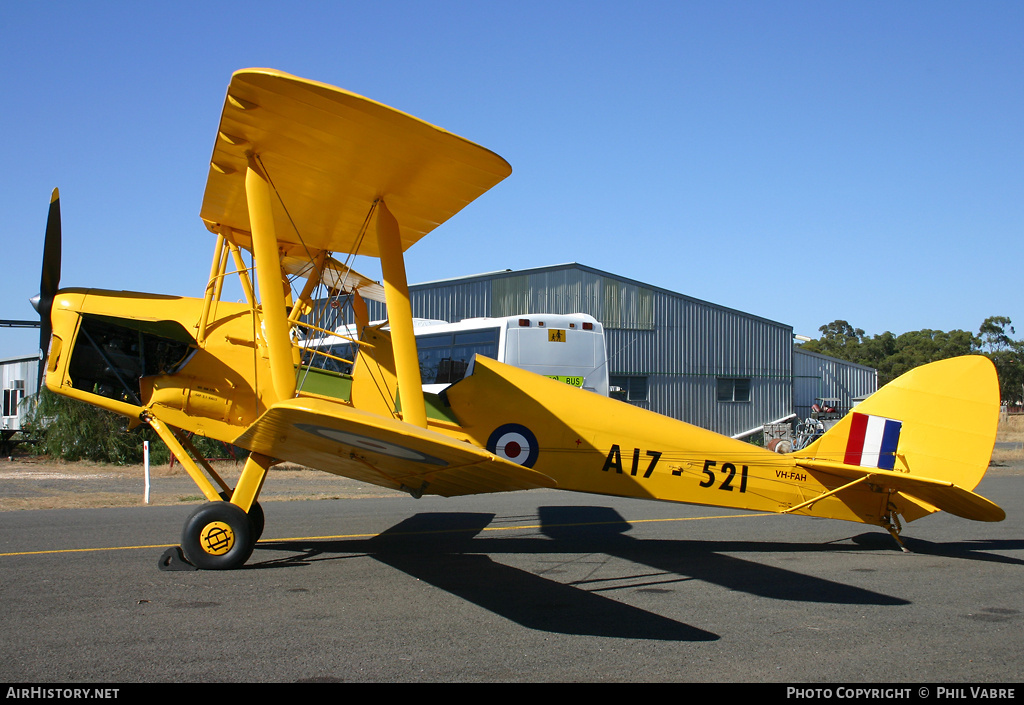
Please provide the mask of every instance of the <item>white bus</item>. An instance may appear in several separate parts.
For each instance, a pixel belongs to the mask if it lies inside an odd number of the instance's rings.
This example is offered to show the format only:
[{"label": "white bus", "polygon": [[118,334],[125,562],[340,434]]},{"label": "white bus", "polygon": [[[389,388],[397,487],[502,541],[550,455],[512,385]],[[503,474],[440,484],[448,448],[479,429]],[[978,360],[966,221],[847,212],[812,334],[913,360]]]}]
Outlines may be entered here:
[{"label": "white bus", "polygon": [[[414,325],[422,382],[425,391],[435,393],[463,378],[475,354],[480,354],[514,366],[607,396],[609,392],[606,352],[603,327],[597,320],[587,314],[528,314],[501,318],[473,318],[454,323],[425,319],[415,319]],[[355,345],[343,336],[354,335],[353,326],[346,326],[338,335],[307,341],[303,348],[327,353],[333,357],[306,352],[303,359],[312,366],[350,375],[352,366],[338,359],[354,361]]]}]

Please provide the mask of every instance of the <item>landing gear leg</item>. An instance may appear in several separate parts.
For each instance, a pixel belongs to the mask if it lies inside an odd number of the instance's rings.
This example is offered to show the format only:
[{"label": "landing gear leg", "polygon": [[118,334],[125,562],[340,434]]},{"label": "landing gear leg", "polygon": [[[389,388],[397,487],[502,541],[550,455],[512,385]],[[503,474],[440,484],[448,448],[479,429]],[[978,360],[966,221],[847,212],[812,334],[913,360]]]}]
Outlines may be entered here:
[{"label": "landing gear leg", "polygon": [[253,542],[258,541],[263,532],[265,522],[263,509],[256,500],[261,490],[270,467],[277,462],[270,458],[253,452],[248,458],[234,490],[227,499],[247,512],[252,528]]},{"label": "landing gear leg", "polygon": [[890,505],[888,514],[882,518],[882,526],[887,529],[899,546],[902,552],[911,553],[905,545],[899,535],[902,529],[902,527],[894,508]]}]

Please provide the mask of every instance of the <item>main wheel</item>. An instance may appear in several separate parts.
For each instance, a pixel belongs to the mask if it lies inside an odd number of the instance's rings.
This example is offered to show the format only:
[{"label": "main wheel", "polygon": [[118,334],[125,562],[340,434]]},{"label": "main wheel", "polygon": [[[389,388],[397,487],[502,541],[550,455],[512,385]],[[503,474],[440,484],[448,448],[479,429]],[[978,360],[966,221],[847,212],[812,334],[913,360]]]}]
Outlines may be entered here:
[{"label": "main wheel", "polygon": [[[252,540],[254,544],[261,538],[265,525],[265,516],[261,505],[257,502],[253,502],[248,513],[251,526]],[[226,491],[219,494],[226,501],[231,501],[231,493]]]},{"label": "main wheel", "polygon": [[262,507],[258,502],[254,502],[251,507],[248,516],[250,523],[252,534],[252,539],[253,545],[260,540],[265,526],[265,516]]},{"label": "main wheel", "polygon": [[227,570],[239,567],[247,561],[254,549],[253,527],[250,517],[237,506],[226,501],[208,502],[199,507],[188,517],[183,528],[181,546],[186,559],[198,568],[206,570]]}]

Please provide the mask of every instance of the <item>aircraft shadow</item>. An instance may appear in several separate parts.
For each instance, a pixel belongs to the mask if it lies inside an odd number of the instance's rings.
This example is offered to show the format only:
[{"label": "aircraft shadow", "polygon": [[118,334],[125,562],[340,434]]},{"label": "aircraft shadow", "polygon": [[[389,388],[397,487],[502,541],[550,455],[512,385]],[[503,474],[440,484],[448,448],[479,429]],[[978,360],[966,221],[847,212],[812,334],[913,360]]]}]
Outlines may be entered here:
[{"label": "aircraft shadow", "polygon": [[561,550],[592,552],[598,551],[663,571],[681,575],[760,597],[790,601],[844,604],[903,605],[908,601],[868,590],[728,555],[743,552],[836,552],[836,547],[827,545],[737,541],[667,540],[636,539],[624,534],[630,527],[615,510],[604,507],[541,507],[540,515],[546,536],[559,540]]},{"label": "aircraft shadow", "polygon": [[[1024,560],[988,552],[992,551],[1019,551],[1024,549],[1024,540],[967,540],[948,543],[937,543],[914,537],[903,537],[904,543],[912,553],[970,560],[1018,565],[1024,565]],[[891,537],[878,533],[866,533],[850,538],[858,547],[870,549],[891,547]]]},{"label": "aircraft shadow", "polygon": [[[661,585],[695,579],[764,598],[815,603],[892,606],[910,604],[905,599],[736,557],[742,552],[817,553],[872,550],[896,550],[890,536],[871,532],[853,537],[852,544],[809,544],[755,541],[647,540],[627,536],[630,525],[615,510],[605,507],[540,507],[541,537],[480,536],[495,518],[491,513],[428,513],[412,516],[371,539],[260,542],[256,550],[293,551],[295,556],[250,564],[252,569],[307,565],[316,561],[366,555],[523,626],[554,633],[677,641],[705,641],[720,638],[715,634],[607,597],[599,585],[587,581],[564,583],[494,561],[490,554],[602,554],[649,567],[659,574],[649,582]],[[977,551],[1020,548],[1003,542],[972,542],[942,545],[914,539],[906,544],[915,552],[961,558],[1020,561],[982,554]],[[651,574],[620,577],[634,588]]]},{"label": "aircraft shadow", "polygon": [[[258,544],[257,549],[298,551],[302,555],[270,563],[279,566],[328,559],[334,554],[363,554],[530,629],[566,634],[674,641],[707,641],[719,639],[718,635],[611,599],[602,595],[567,585],[494,561],[481,550],[474,537],[492,522],[494,514],[435,513],[415,515],[371,539],[353,541],[267,542]],[[268,564],[254,564],[255,569]]]}]

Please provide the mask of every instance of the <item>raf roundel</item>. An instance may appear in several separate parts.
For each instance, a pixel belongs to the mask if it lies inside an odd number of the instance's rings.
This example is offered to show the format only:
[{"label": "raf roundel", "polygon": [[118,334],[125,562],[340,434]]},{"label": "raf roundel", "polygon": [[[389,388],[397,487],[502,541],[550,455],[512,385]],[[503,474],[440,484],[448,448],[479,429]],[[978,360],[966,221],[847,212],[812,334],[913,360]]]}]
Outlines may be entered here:
[{"label": "raf roundel", "polygon": [[533,467],[539,457],[539,447],[535,436],[527,427],[517,424],[505,424],[494,430],[487,441],[487,449],[492,453],[508,461],[527,467]]}]

